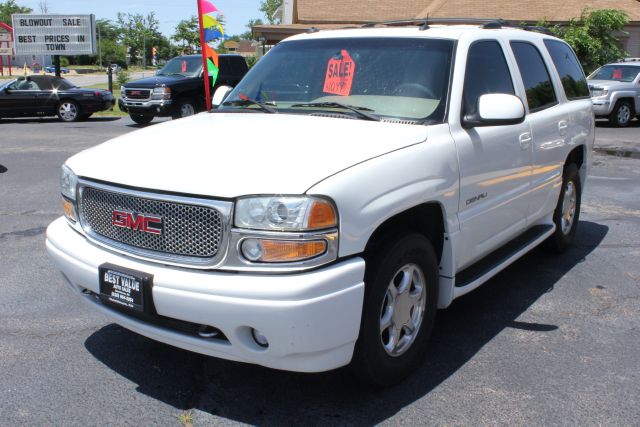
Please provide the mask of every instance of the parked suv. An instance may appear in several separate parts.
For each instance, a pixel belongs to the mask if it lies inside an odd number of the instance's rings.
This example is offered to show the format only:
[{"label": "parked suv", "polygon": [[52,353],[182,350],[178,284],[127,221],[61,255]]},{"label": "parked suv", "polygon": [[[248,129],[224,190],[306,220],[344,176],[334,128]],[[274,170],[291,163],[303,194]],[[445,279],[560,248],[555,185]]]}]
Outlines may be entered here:
[{"label": "parked suv", "polygon": [[612,125],[620,127],[628,126],[635,116],[640,117],[640,62],[629,62],[610,63],[598,69],[588,77],[588,82],[591,93],[594,112],[597,117],[607,118]]},{"label": "parked suv", "polygon": [[[86,302],[121,325],[153,339],[199,353],[291,371],[319,372],[350,364],[356,373],[373,384],[390,385],[412,373],[423,359],[437,311],[480,286],[540,243],[559,253],[571,245],[578,225],[581,197],[591,160],[594,137],[594,118],[585,76],[570,46],[552,36],[491,23],[485,25],[449,26],[409,22],[402,29],[389,26],[317,32],[294,36],[276,45],[244,78],[214,112],[139,130],[71,157],[62,168],[61,190],[65,216],[53,222],[47,230],[47,249],[73,290]],[[214,97],[218,104],[230,88],[220,87]]]},{"label": "parked suv", "polygon": [[[120,110],[129,113],[130,117],[137,123],[144,124],[151,122],[154,117],[161,117],[170,116],[174,118],[186,117],[206,109],[202,61],[202,57],[198,54],[173,58],[153,77],[132,81],[121,87],[121,97],[118,101]],[[221,85],[236,85],[248,71],[248,67],[244,58],[239,55],[219,55],[219,73],[213,89]]]}]

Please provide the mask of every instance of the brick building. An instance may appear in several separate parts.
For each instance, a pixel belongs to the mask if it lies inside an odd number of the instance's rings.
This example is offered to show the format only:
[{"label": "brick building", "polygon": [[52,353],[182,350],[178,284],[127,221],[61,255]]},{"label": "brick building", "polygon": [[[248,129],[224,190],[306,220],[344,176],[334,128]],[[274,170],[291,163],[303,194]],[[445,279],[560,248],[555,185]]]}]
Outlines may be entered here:
[{"label": "brick building", "polygon": [[432,17],[437,18],[499,18],[518,23],[535,23],[541,20],[546,20],[553,24],[566,24],[571,18],[579,17],[585,7],[596,9],[616,9],[625,11],[629,15],[630,23],[625,29],[628,35],[619,35],[622,46],[631,56],[640,57],[640,0],[538,0],[534,1],[520,0],[401,0],[386,1],[374,0],[342,0],[338,2],[334,0],[285,0],[280,12],[281,25],[256,25],[253,29],[255,37],[264,37],[268,44],[273,44],[291,35],[307,31],[311,27],[322,28],[336,28],[376,21],[400,19]]}]

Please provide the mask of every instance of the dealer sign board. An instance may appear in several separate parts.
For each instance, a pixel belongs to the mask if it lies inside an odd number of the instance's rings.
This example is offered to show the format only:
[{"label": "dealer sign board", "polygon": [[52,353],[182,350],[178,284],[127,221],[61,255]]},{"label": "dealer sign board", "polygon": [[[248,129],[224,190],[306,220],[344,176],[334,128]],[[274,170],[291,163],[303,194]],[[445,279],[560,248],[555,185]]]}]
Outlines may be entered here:
[{"label": "dealer sign board", "polygon": [[95,15],[63,15],[41,14],[12,14],[15,54],[17,55],[91,55],[96,53],[96,46]]}]

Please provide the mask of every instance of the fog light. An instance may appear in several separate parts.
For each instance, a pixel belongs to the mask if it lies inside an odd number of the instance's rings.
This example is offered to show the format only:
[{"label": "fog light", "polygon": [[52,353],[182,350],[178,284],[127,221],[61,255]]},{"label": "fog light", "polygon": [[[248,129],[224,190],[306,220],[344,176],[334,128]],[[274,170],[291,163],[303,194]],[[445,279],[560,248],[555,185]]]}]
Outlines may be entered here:
[{"label": "fog light", "polygon": [[252,335],[255,342],[260,346],[264,348],[268,348],[269,344],[267,339],[262,333],[255,329],[252,329]]},{"label": "fog light", "polygon": [[263,248],[260,240],[254,239],[246,239],[242,244],[242,255],[250,261],[258,261],[262,258],[263,254]]}]

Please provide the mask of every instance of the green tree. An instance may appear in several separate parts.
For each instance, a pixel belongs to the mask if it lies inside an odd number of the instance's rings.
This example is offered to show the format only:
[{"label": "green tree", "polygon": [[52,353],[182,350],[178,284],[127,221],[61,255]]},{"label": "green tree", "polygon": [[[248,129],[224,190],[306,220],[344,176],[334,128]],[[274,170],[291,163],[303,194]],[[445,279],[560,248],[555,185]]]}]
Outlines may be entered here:
[{"label": "green tree", "polygon": [[623,30],[628,21],[628,15],[623,11],[611,9],[602,9],[596,10],[585,8],[578,19],[573,18],[566,27],[555,26],[550,29],[553,34],[567,41],[574,50],[587,74],[604,64],[618,60],[627,54],[621,47],[616,35],[626,34]]},{"label": "green tree", "polygon": [[151,64],[151,48],[154,46],[158,47],[167,44],[168,40],[159,31],[159,22],[154,12],[150,12],[146,17],[141,14],[131,14],[117,13],[117,27],[121,34],[121,40],[124,45],[128,47],[132,62]]},{"label": "green tree", "polygon": [[277,19],[274,16],[276,11],[282,4],[284,0],[263,0],[260,5],[260,11],[263,12],[266,19],[271,24],[279,23]]},{"label": "green tree", "polygon": [[112,63],[116,63],[121,64],[126,62],[127,48],[116,40],[110,39],[102,39],[100,44],[102,59],[102,64],[106,66],[106,64]]},{"label": "green tree", "polygon": [[10,15],[20,13],[30,13],[34,10],[28,7],[23,7],[16,4],[15,0],[7,0],[0,3],[0,21],[8,25],[12,26],[12,19]]},{"label": "green tree", "polygon": [[96,22],[96,32],[100,34],[100,38],[115,41],[119,39],[121,35],[121,31],[111,20],[105,19],[97,19]]},{"label": "green tree", "polygon": [[257,25],[262,25],[265,23],[260,19],[251,19],[245,26],[248,30],[238,36],[242,40],[250,40],[254,39],[253,35],[252,28]]},{"label": "green tree", "polygon": [[193,16],[187,20],[181,20],[177,25],[175,29],[175,34],[170,38],[180,45],[182,50],[186,53],[190,53],[194,51],[194,48],[200,44],[199,22],[197,16]]}]

